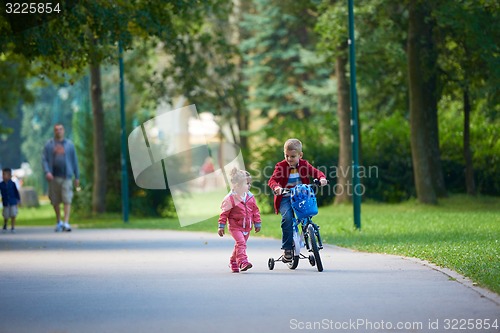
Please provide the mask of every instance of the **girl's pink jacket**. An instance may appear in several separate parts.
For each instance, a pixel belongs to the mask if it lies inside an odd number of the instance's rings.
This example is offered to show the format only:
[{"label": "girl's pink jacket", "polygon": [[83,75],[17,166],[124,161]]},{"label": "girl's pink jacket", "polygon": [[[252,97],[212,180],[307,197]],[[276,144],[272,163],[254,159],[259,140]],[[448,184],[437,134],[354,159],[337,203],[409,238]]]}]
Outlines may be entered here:
[{"label": "girl's pink jacket", "polygon": [[235,230],[250,231],[254,223],[256,227],[261,227],[261,221],[260,212],[257,206],[255,198],[251,192],[247,192],[246,200],[242,202],[242,198],[233,192],[230,192],[224,199],[221,205],[222,211],[218,220],[219,228],[224,228],[227,221],[229,225],[229,229]]}]

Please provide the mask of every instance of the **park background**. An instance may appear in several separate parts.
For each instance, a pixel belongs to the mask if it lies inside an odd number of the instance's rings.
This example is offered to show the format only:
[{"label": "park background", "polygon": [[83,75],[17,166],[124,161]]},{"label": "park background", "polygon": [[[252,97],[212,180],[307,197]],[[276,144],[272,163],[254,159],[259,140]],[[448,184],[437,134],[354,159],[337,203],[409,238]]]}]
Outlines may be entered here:
[{"label": "park background", "polygon": [[[220,143],[233,143],[241,148],[265,217],[263,235],[279,237],[279,218],[273,215],[265,171],[283,158],[282,143],[291,136],[303,140],[305,156],[314,166],[342,170],[329,180],[348,189],[351,176],[351,132],[350,124],[347,2],[343,1],[162,1],[67,1],[56,16],[25,15],[23,21],[3,13],[1,25],[0,89],[0,165],[17,169],[26,161],[32,173],[23,177],[23,186],[33,188],[41,197],[42,207],[21,209],[18,225],[53,225],[51,212],[43,198],[46,188],[40,162],[41,149],[56,122],[64,123],[67,137],[75,142],[79,156],[82,188],[75,197],[73,223],[79,227],[118,227],[179,228],[170,192],[137,188],[127,160],[131,220],[124,224],[120,218],[122,210],[119,48],[123,49],[126,135],[149,119],[178,106],[193,104],[220,130],[211,143],[215,157]],[[364,187],[361,231],[353,229],[350,195],[319,195],[320,209],[317,219],[327,242],[363,250],[415,256],[455,270],[500,293],[500,202],[499,77],[498,42],[500,5],[495,1],[396,1],[369,0],[357,2],[354,7],[361,166],[376,168],[377,173],[360,179]],[[216,230],[214,219],[185,229]],[[200,168],[203,161],[194,161]]]}]

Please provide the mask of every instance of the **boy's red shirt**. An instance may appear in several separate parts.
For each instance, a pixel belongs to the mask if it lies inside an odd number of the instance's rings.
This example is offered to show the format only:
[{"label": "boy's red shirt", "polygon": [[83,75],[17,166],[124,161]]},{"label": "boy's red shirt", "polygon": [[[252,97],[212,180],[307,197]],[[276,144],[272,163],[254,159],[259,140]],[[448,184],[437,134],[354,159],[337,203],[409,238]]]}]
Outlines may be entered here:
[{"label": "boy's red shirt", "polygon": [[[285,159],[275,165],[275,169],[271,177],[268,182],[268,186],[274,191],[275,188],[279,186],[280,187],[285,188],[288,182],[288,180],[292,166],[291,168]],[[300,177],[302,184],[310,184],[310,178],[326,178],[325,174],[319,170],[315,168],[306,160],[300,159],[296,167]],[[275,213],[278,214],[282,198],[282,195],[274,195],[274,203]]]}]

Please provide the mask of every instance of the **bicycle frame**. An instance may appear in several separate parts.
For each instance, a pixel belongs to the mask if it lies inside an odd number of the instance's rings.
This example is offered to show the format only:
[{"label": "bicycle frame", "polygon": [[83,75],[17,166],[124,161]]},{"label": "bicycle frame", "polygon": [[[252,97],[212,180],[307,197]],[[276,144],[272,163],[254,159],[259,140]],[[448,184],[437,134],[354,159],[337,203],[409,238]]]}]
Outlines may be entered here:
[{"label": "bicycle frame", "polygon": [[[310,245],[309,236],[307,229],[309,225],[313,225],[315,235],[317,236],[319,249],[323,249],[322,239],[319,231],[320,227],[312,221],[312,218],[308,218],[300,219],[298,220],[294,218],[293,229],[294,227],[294,235],[295,255],[300,255],[300,249],[304,247],[309,251],[312,250]],[[299,233],[298,225],[302,226],[301,227],[301,232]]]}]

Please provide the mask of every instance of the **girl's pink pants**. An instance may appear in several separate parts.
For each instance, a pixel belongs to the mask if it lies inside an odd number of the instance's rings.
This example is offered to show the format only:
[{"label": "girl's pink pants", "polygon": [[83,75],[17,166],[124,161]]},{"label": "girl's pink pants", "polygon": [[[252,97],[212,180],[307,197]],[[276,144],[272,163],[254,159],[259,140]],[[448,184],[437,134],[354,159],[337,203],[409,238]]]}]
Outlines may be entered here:
[{"label": "girl's pink pants", "polygon": [[240,230],[233,230],[229,229],[230,232],[235,241],[234,249],[232,255],[230,259],[231,262],[236,261],[239,267],[242,263],[243,264],[248,262],[248,258],[246,254],[246,247],[247,249],[246,243],[249,237],[250,233],[249,231],[246,235]]}]

